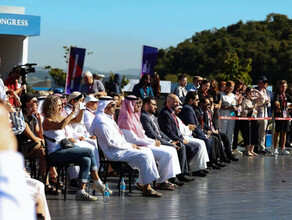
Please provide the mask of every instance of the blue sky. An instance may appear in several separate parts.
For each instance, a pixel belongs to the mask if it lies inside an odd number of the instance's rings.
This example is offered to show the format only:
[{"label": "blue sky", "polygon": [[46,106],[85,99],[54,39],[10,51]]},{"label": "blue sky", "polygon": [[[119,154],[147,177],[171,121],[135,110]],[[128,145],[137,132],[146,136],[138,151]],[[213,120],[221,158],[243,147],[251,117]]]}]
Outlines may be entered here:
[{"label": "blue sky", "polygon": [[66,68],[63,56],[64,52],[62,47],[71,45],[86,48],[88,52],[92,50],[93,54],[85,58],[85,65],[101,71],[114,71],[132,68],[140,68],[142,48],[143,44],[160,48],[165,48],[176,45],[197,32],[208,29],[219,28],[235,23],[241,20],[245,22],[249,20],[264,20],[269,12],[285,14],[292,19],[292,2],[287,0],[274,1],[270,0],[247,0],[243,1],[233,0],[150,0],[143,1],[137,0],[85,0],[81,1],[71,0],[51,0],[47,1],[37,0],[1,0],[0,5],[13,6],[21,6],[26,8],[26,14],[41,16],[41,37],[31,37],[29,41],[29,62],[37,62],[39,66],[50,65],[54,67]]}]

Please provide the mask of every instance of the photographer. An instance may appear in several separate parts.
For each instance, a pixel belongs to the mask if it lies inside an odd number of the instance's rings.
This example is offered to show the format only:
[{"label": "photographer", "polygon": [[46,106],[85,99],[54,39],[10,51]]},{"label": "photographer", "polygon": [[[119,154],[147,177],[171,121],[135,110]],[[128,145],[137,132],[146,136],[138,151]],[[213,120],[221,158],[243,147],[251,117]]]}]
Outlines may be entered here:
[{"label": "photographer", "polygon": [[25,89],[25,85],[20,85],[18,82],[20,78],[21,74],[19,73],[20,67],[14,67],[10,73],[8,78],[5,80],[4,85],[7,86],[8,90],[7,89],[7,94],[9,97],[9,101],[12,106],[18,106],[19,104],[19,98],[21,94]]}]

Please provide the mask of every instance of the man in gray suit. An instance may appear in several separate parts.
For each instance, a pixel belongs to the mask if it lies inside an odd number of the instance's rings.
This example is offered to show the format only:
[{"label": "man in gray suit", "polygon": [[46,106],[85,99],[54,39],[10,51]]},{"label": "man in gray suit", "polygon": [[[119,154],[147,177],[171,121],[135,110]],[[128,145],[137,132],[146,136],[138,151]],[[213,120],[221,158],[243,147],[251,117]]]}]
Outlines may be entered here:
[{"label": "man in gray suit", "polygon": [[[154,139],[158,139],[161,143],[161,144],[176,148],[177,150],[181,168],[186,168],[181,171],[185,170],[184,171],[188,169],[186,153],[186,149],[183,143],[178,142],[180,141],[175,141],[171,140],[168,136],[163,133],[160,128],[157,120],[155,116],[153,115],[157,112],[157,107],[155,99],[151,97],[148,97],[143,100],[143,107],[141,111],[141,115],[140,120],[142,124],[145,131],[147,137]],[[183,185],[183,182],[179,181],[176,177],[175,179],[170,179],[170,182],[174,183],[178,185]]]}]

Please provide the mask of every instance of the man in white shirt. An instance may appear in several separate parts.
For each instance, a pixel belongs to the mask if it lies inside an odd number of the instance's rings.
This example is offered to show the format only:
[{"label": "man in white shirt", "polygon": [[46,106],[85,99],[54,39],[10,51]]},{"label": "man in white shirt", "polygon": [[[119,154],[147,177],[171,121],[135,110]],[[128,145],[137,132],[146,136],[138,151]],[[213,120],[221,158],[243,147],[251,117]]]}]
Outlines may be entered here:
[{"label": "man in white shirt", "polygon": [[[93,151],[95,158],[97,166],[99,166],[99,157],[97,144],[96,139],[91,137],[89,132],[87,131],[82,117],[81,122],[68,125],[65,128],[66,137],[72,141],[74,142],[75,147],[85,148],[89,148]],[[67,115],[71,114],[72,110],[74,103],[82,103],[84,97],[83,96],[80,92],[75,91],[69,95],[67,104],[65,108]],[[72,181],[72,179],[76,179],[78,176],[79,171],[79,167],[76,166],[72,167],[72,165],[69,169],[69,177]],[[84,109],[80,109],[80,111],[84,111],[86,109],[82,108]],[[76,115],[79,113],[77,111]]]},{"label": "man in white shirt", "polygon": [[88,95],[85,99],[84,101],[86,105],[86,108],[83,115],[84,123],[87,131],[89,132],[89,130],[93,121],[95,117],[96,111],[98,107],[98,102],[99,100],[92,95]]}]

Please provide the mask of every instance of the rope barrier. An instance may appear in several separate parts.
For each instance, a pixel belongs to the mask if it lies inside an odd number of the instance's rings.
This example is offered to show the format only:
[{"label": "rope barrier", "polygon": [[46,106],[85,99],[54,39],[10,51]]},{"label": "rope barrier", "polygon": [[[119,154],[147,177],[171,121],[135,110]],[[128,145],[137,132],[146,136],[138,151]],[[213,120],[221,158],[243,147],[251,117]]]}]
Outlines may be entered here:
[{"label": "rope barrier", "polygon": [[[223,116],[219,116],[219,119],[230,120],[250,120],[248,121],[253,120],[271,120],[274,118],[272,117],[235,117]],[[276,117],[274,117],[275,120],[290,121],[292,120],[292,118]]]}]

